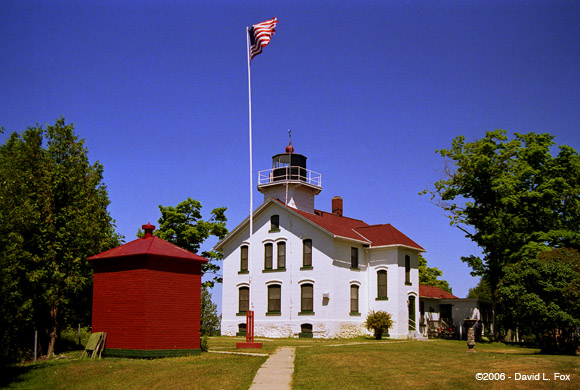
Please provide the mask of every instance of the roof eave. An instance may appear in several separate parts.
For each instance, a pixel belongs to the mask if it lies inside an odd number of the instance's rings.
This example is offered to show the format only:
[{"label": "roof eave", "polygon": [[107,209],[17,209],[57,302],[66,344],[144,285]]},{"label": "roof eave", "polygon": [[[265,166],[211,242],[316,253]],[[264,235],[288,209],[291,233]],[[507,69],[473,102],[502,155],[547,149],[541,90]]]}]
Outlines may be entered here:
[{"label": "roof eave", "polygon": [[[238,234],[249,224],[250,216],[248,216],[239,224],[223,239],[216,244],[213,249],[217,251],[222,251],[223,247],[234,237]],[[276,203],[270,198],[263,203],[254,211],[252,215],[254,218],[258,215],[271,203]]]},{"label": "roof eave", "polygon": [[426,250],[422,248],[418,247],[408,246],[410,245],[398,244],[392,244],[388,245],[379,245],[375,246],[371,245],[368,249],[383,249],[390,248],[399,247],[407,249],[415,250],[419,252],[426,252]]}]

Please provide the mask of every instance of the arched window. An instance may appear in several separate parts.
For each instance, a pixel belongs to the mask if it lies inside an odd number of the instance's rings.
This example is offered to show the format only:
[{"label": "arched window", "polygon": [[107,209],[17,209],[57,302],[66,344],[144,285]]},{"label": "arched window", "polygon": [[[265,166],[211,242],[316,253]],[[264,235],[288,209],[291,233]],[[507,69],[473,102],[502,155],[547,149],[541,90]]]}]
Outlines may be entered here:
[{"label": "arched window", "polygon": [[283,269],[285,268],[286,260],[286,242],[277,242],[277,268],[279,269]]},{"label": "arched window", "polygon": [[379,270],[377,273],[377,300],[386,300],[388,299],[387,292],[387,271],[385,270]]},{"label": "arched window", "polygon": [[246,314],[246,313],[249,309],[249,287],[240,287],[239,290],[239,309],[238,314]]},{"label": "arched window", "polygon": [[273,244],[271,243],[266,243],[264,246],[264,268],[267,269],[272,269],[273,253]]},{"label": "arched window", "polygon": [[277,314],[281,313],[281,285],[268,285],[268,314]]},{"label": "arched window", "polygon": [[350,310],[351,314],[358,314],[359,312],[359,286],[355,285],[351,285],[350,288]]},{"label": "arched window", "polygon": [[414,331],[416,330],[415,313],[415,297],[411,295],[410,295],[408,299],[409,299],[408,304],[408,312],[409,322],[408,327],[409,331]]},{"label": "arched window", "polygon": [[301,313],[313,313],[313,285],[311,284],[302,284],[301,287]]},{"label": "arched window", "polygon": [[243,245],[240,249],[240,272],[247,272],[248,270],[248,247],[247,245]]},{"label": "arched window", "polygon": [[312,240],[310,239],[307,239],[303,240],[303,268],[312,268]]},{"label": "arched window", "polygon": [[409,255],[405,255],[405,284],[407,285],[411,285],[411,279],[410,272],[411,268],[410,261],[410,257]]}]

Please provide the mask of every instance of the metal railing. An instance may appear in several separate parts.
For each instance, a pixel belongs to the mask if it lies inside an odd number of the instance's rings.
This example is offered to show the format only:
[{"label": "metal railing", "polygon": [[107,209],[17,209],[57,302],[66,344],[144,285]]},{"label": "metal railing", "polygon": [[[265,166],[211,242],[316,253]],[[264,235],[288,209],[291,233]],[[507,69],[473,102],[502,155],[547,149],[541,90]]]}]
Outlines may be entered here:
[{"label": "metal railing", "polygon": [[287,166],[258,171],[258,185],[271,184],[280,181],[286,181],[303,182],[317,187],[321,187],[321,174],[302,167],[294,166]]}]

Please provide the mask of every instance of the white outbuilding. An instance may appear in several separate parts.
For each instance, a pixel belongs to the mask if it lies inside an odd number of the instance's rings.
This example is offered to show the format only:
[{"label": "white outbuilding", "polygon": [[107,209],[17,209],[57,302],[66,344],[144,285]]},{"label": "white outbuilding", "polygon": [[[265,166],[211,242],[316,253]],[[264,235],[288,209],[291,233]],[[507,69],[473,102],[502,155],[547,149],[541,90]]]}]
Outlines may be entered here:
[{"label": "white outbuilding", "polygon": [[228,236],[217,244],[215,249],[223,252],[222,335],[245,335],[246,311],[254,310],[255,336],[277,338],[298,336],[319,338],[352,337],[369,333],[363,325],[369,311],[385,311],[391,314],[395,324],[388,333],[391,338],[421,337],[419,331],[419,291],[418,256],[424,249],[390,224],[371,225],[343,215],[343,200],[339,197],[332,198],[331,213],[315,209],[314,198],[321,190],[321,175],[306,168],[306,157],[295,152],[290,144],[284,153],[273,156],[273,167],[258,174],[258,190],[264,194],[264,201],[253,213],[253,234],[250,236],[250,216],[234,228]]}]

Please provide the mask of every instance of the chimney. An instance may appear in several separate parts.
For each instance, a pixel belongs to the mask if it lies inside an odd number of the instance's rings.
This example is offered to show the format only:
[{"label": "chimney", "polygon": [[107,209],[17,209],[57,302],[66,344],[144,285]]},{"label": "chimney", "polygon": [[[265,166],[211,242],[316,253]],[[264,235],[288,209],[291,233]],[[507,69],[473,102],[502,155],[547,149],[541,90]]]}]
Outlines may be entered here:
[{"label": "chimney", "polygon": [[343,200],[340,196],[336,196],[332,198],[332,214],[339,216],[343,216]]},{"label": "chimney", "polygon": [[153,237],[153,231],[155,230],[155,226],[150,224],[150,222],[147,223],[149,224],[143,225],[142,224],[142,229],[143,229],[145,233],[143,238],[146,239]]}]

